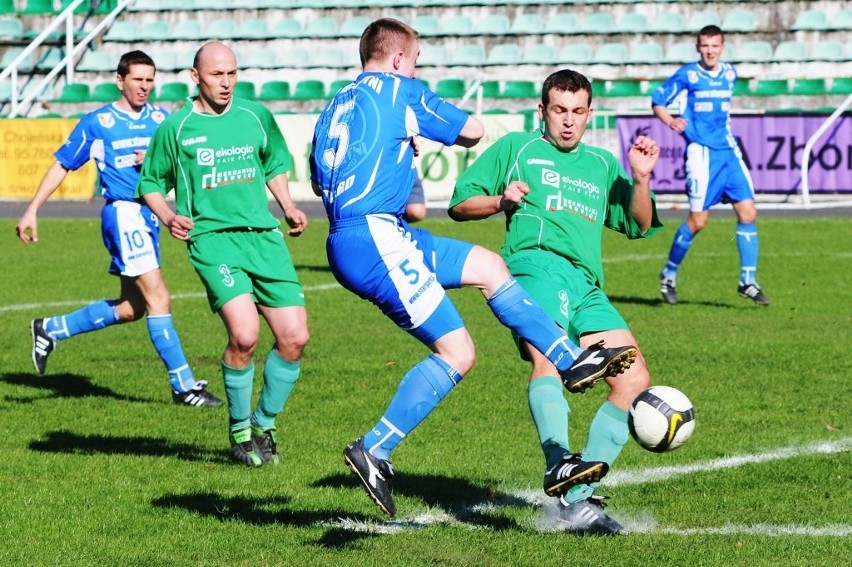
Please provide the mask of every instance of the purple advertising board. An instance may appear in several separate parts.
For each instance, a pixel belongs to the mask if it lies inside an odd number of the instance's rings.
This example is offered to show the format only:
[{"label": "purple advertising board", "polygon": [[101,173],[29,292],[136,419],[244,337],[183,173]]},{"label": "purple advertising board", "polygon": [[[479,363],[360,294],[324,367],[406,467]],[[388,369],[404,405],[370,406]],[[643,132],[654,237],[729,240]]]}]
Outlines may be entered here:
[{"label": "purple advertising board", "polygon": [[[756,192],[771,193],[796,193],[800,191],[803,150],[808,139],[825,121],[828,115],[750,115],[736,114],[731,117],[732,131],[741,149]],[[652,116],[618,116],[616,123],[621,151],[621,160],[629,172],[626,153],[634,139],[639,135],[651,136],[661,148],[660,158],[654,170],[652,187],[656,193],[680,193],[684,191],[684,163],[685,139]],[[809,188],[812,193],[852,193],[852,117],[846,115],[839,118],[816,142],[811,155],[809,169]]]}]

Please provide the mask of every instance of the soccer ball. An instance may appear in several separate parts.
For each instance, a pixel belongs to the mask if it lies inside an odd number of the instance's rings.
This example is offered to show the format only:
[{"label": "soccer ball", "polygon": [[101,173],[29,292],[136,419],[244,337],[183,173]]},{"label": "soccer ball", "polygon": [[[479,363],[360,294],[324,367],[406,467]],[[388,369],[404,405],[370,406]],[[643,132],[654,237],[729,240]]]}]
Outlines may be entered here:
[{"label": "soccer ball", "polygon": [[652,452],[664,452],[678,448],[690,438],[695,428],[695,417],[692,403],[680,390],[666,386],[655,386],[641,392],[632,403],[629,411],[628,422],[630,433],[639,445]]}]

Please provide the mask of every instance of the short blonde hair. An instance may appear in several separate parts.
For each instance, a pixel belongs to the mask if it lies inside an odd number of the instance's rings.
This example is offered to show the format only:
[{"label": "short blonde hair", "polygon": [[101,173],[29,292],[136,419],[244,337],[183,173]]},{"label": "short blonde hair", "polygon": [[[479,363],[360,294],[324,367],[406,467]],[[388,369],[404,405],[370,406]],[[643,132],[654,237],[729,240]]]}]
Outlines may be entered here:
[{"label": "short blonde hair", "polygon": [[399,50],[405,51],[418,36],[418,32],[403,22],[392,18],[383,18],[373,21],[364,31],[360,39],[359,52],[362,66],[373,59],[382,59]]}]

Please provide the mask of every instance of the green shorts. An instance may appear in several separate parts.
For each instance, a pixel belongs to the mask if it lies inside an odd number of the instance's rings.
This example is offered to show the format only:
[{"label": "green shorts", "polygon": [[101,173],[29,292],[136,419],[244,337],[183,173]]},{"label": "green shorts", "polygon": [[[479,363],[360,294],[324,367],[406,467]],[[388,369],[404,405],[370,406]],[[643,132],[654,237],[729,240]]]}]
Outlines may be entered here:
[{"label": "green shorts", "polygon": [[272,307],[304,306],[304,293],[282,234],[279,230],[235,230],[205,233],[191,240],[188,247],[190,260],[206,289],[209,303],[212,310],[217,313],[226,302],[240,295],[250,293],[257,304]]},{"label": "green shorts", "polygon": [[586,275],[567,260],[550,252],[538,250],[518,252],[506,262],[510,271],[529,294],[567,333],[571,340],[579,345],[579,337],[589,333],[629,328],[626,322],[612,305],[602,289],[591,283]]}]

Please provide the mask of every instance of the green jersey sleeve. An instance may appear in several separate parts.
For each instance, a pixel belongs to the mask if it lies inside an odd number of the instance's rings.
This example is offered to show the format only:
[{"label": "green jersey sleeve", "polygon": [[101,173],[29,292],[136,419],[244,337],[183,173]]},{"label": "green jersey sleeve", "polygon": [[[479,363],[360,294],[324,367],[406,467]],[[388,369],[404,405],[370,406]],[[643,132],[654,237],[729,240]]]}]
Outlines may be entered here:
[{"label": "green jersey sleeve", "polygon": [[267,133],[265,145],[260,150],[260,156],[264,169],[266,182],[281,174],[286,173],[293,169],[293,160],[283,135],[273,115],[265,107],[260,107],[258,114],[262,124],[263,130]]},{"label": "green jersey sleeve", "polygon": [[144,195],[156,192],[165,195],[176,186],[175,179],[176,165],[175,160],[177,155],[176,140],[174,133],[166,121],[155,132],[143,160],[140,177],[134,195],[137,199]]},{"label": "green jersey sleeve", "polygon": [[509,181],[507,170],[511,155],[507,149],[510,144],[509,138],[505,135],[486,149],[460,176],[457,180],[449,206],[451,208],[472,197],[481,195],[490,196],[502,195]]}]

